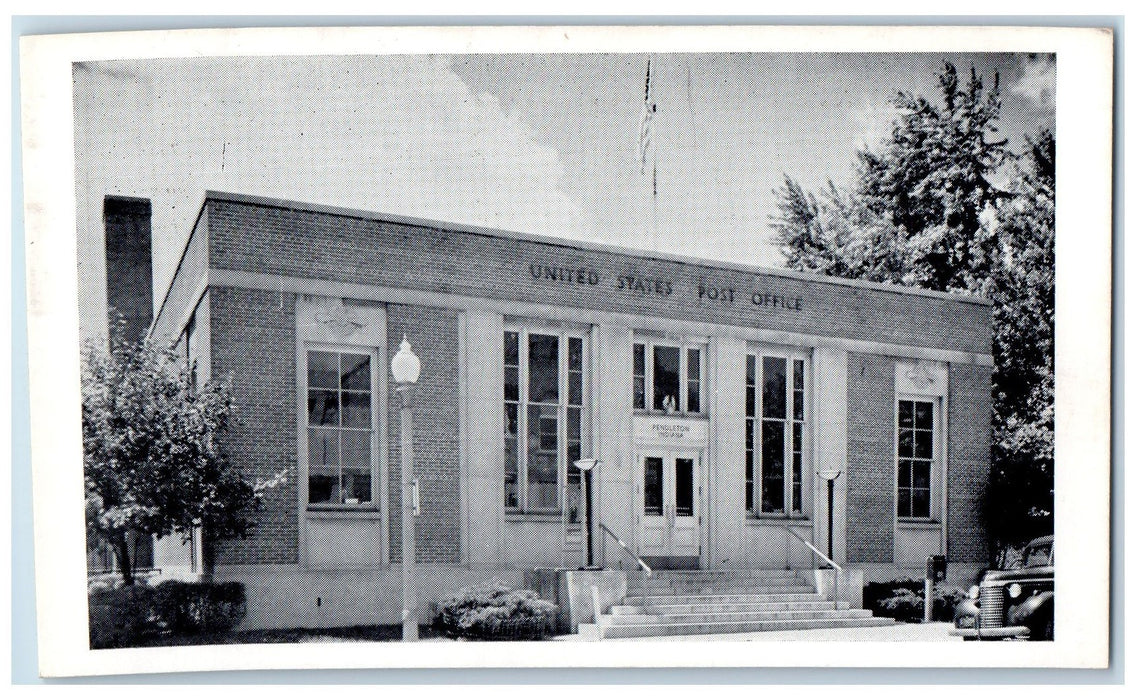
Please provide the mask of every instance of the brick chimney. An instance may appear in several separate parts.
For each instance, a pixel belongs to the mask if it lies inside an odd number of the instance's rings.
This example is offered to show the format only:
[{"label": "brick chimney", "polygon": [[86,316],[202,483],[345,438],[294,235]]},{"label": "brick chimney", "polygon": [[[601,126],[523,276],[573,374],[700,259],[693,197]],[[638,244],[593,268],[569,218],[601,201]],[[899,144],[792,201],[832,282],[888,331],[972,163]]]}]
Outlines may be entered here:
[{"label": "brick chimney", "polygon": [[[152,248],[151,243],[151,202],[147,199],[107,195],[104,200],[103,216],[105,229],[105,247],[107,280],[108,330],[112,347],[122,341],[134,343],[145,337],[153,318]],[[119,314],[125,321],[124,325],[116,324]]]}]

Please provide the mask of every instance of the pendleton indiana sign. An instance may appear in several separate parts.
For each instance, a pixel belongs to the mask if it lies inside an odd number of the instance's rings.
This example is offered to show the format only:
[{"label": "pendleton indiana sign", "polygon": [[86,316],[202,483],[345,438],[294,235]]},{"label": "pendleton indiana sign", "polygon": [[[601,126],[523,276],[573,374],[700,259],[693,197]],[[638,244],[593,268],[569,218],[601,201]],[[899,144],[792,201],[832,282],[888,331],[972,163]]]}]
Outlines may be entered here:
[{"label": "pendleton indiana sign", "polygon": [[[715,302],[732,306],[736,299],[747,299],[753,306],[791,311],[801,311],[802,298],[761,290],[739,293],[736,288],[700,282],[694,290],[699,301]],[[554,267],[530,262],[528,272],[534,281],[562,284],[597,286],[606,281],[599,271],[585,267]],[[643,277],[631,274],[613,276],[605,282],[619,292],[632,295],[669,297],[677,286],[671,279]]]},{"label": "pendleton indiana sign", "polygon": [[705,447],[708,443],[708,420],[701,418],[667,417],[649,416],[635,416],[633,420],[633,431],[634,439],[637,444],[694,447]]}]

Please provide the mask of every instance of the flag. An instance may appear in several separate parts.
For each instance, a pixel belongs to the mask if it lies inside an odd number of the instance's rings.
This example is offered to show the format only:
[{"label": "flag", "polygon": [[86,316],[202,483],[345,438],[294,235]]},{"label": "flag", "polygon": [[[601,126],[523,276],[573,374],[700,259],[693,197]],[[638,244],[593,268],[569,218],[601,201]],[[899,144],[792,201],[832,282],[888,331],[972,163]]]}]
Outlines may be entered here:
[{"label": "flag", "polygon": [[641,167],[641,174],[645,174],[647,163],[651,153],[653,134],[653,116],[656,109],[651,90],[650,58],[647,65],[645,87],[645,97],[640,121],[637,154]]}]

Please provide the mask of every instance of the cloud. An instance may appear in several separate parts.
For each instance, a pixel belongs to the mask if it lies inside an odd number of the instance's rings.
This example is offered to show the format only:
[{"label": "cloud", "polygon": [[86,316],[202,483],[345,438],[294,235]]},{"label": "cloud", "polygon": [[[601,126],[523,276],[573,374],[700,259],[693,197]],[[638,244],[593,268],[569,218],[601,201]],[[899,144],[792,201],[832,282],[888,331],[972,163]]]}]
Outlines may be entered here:
[{"label": "cloud", "polygon": [[889,103],[881,104],[874,104],[865,99],[860,108],[851,110],[850,128],[854,136],[854,147],[859,148],[866,147],[871,150],[878,150],[891,136],[894,122],[899,115],[899,110]]},{"label": "cloud", "polygon": [[1033,103],[1038,108],[1053,108],[1055,99],[1055,87],[1056,83],[1055,70],[1056,61],[1053,55],[1033,55],[1021,58],[1020,67],[1022,72],[1018,79],[1010,86],[1010,92],[1020,96]]},{"label": "cloud", "polygon": [[[76,76],[77,169],[81,208],[98,209],[103,195],[113,192],[151,198],[154,204],[155,282],[160,297],[206,188],[509,229],[560,234],[578,227],[584,212],[558,188],[564,171],[559,152],[539,142],[537,134],[514,115],[504,114],[496,97],[472,93],[441,56],[226,58],[134,61],[106,70],[84,70]],[[99,218],[88,211],[79,219],[97,227]]]}]

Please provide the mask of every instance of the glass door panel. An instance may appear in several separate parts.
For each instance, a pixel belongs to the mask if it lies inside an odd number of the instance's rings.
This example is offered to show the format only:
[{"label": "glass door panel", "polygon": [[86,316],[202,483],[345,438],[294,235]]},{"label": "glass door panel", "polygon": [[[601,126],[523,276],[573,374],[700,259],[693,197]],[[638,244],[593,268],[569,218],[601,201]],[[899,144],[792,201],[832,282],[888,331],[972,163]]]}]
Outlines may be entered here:
[{"label": "glass door panel", "polygon": [[694,515],[694,459],[689,457],[680,457],[674,459],[675,489],[675,514],[679,517],[689,517]]},{"label": "glass door panel", "polygon": [[643,488],[644,500],[644,516],[664,516],[663,503],[663,457],[645,457],[644,462],[644,484]]},{"label": "glass door panel", "polygon": [[671,497],[671,517],[669,539],[669,555],[675,557],[697,557],[700,551],[700,522],[697,499],[699,476],[699,455],[688,453],[672,453],[668,455],[671,478],[669,493]]},{"label": "glass door panel", "polygon": [[640,455],[641,474],[643,480],[641,484],[642,501],[640,521],[639,553],[643,556],[667,556],[669,545],[669,519],[667,515],[667,479],[665,467],[665,453]]}]

